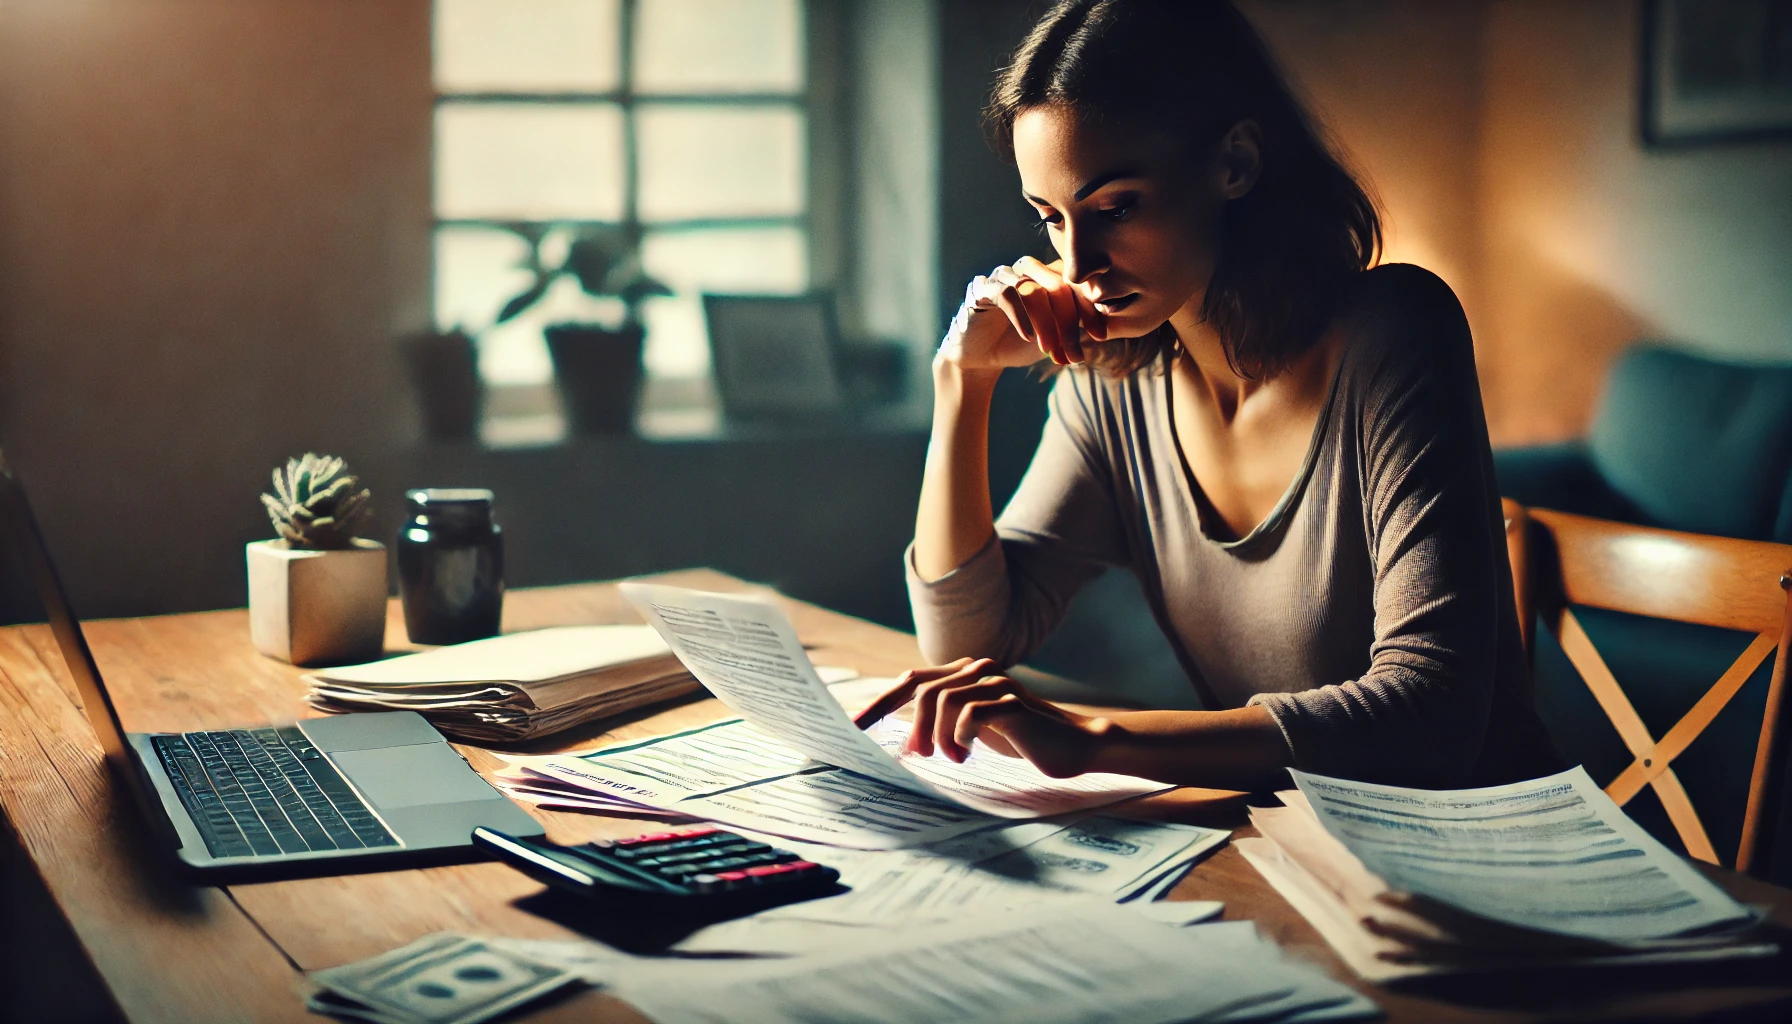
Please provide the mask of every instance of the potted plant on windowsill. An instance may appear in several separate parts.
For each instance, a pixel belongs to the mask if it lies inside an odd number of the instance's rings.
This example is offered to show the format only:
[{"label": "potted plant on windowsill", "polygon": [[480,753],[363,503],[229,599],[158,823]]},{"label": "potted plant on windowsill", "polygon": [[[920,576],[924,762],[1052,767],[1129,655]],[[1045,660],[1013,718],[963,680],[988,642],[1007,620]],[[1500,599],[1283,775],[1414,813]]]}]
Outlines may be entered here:
[{"label": "potted plant on windowsill", "polygon": [[620,298],[625,313],[617,327],[585,322],[561,322],[543,328],[570,428],[576,433],[613,433],[631,430],[640,387],[645,330],[639,317],[639,306],[647,297],[672,295],[668,287],[644,273],[636,246],[621,229],[589,225],[576,230],[561,263],[551,268],[542,260],[542,230],[518,230],[530,243],[528,268],[535,276],[530,286],[503,305],[493,326],[517,317],[539,302],[560,278],[571,276],[588,296]]},{"label": "potted plant on windowsill", "polygon": [[356,536],[371,515],[370,496],[341,459],[308,453],[273,471],[273,493],[260,496],[279,538],[249,543],[246,548],[252,640],[259,652],[300,666],[371,661],[382,654],[388,598],[387,556],[384,545]]},{"label": "potted plant on windowsill", "polygon": [[478,373],[477,349],[474,340],[463,328],[457,326],[446,331],[421,332],[404,338],[401,343],[401,353],[420,406],[425,436],[432,440],[468,440],[477,435],[484,389]]}]

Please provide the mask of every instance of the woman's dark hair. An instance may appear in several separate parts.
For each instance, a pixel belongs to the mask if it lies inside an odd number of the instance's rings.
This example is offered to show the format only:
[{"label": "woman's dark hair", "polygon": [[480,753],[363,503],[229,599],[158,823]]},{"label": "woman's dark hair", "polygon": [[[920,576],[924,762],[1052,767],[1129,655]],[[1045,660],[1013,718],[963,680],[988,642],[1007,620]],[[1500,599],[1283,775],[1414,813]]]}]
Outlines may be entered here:
[{"label": "woman's dark hair", "polygon": [[[999,77],[984,116],[991,143],[1012,162],[1014,121],[1026,109],[1051,105],[1071,107],[1080,117],[1171,133],[1185,143],[1189,157],[1203,160],[1240,121],[1254,121],[1261,131],[1262,168],[1250,192],[1225,206],[1216,268],[1205,294],[1201,315],[1219,332],[1234,370],[1252,378],[1273,374],[1316,341],[1356,274],[1375,263],[1383,236],[1374,200],[1342,165],[1291,91],[1261,39],[1247,19],[1226,0],[1059,0],[1037,22]],[[1090,346],[1090,363],[1115,377],[1136,371],[1177,341],[1167,323],[1146,337]]]}]

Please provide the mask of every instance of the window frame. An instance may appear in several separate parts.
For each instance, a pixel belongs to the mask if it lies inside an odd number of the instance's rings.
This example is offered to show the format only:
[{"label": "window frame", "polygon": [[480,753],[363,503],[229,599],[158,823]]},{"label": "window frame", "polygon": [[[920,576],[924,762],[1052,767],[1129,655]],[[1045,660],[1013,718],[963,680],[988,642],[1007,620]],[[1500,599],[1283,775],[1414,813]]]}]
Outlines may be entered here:
[{"label": "window frame", "polygon": [[[785,228],[799,232],[810,251],[807,287],[814,288],[814,204],[815,89],[810,19],[815,0],[799,0],[798,27],[803,34],[799,56],[803,72],[802,86],[791,92],[638,92],[635,87],[635,35],[640,0],[617,0],[618,87],[609,91],[527,90],[444,90],[433,83],[431,150],[431,309],[436,308],[440,285],[435,242],[444,228],[477,228],[513,231],[518,226],[553,228],[604,227],[618,229],[637,253],[649,233],[711,230]],[[620,113],[622,125],[622,215],[620,221],[561,216],[543,220],[527,217],[440,217],[433,188],[440,160],[434,113],[446,106],[506,106],[537,105],[612,107]],[[644,221],[639,217],[640,169],[638,115],[642,107],[742,107],[793,111],[801,117],[804,184],[801,209],[795,214],[720,216]],[[487,385],[487,389],[514,387],[528,388],[534,385]],[[672,388],[669,394],[689,393],[689,389]],[[645,371],[644,380],[651,384],[654,377]]]}]

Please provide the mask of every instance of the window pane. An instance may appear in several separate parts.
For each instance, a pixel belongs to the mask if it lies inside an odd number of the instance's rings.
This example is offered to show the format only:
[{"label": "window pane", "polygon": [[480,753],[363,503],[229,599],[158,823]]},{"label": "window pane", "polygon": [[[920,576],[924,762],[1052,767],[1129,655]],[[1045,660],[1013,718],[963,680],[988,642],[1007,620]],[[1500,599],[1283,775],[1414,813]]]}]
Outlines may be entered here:
[{"label": "window pane", "polygon": [[542,333],[543,326],[566,321],[592,322],[616,327],[625,314],[619,299],[597,299],[585,294],[571,278],[560,279],[531,309],[501,325],[492,325],[497,313],[509,299],[525,290],[534,278],[525,268],[528,243],[518,236],[502,229],[467,226],[444,226],[436,231],[436,323],[442,330],[460,326],[479,339],[480,376],[493,384],[536,384],[552,381],[553,373]]},{"label": "window pane", "polygon": [[638,113],[640,157],[639,213],[646,221],[718,216],[782,216],[802,213],[805,203],[804,116],[795,109],[780,107],[687,107],[643,106]]},{"label": "window pane", "polygon": [[445,330],[459,326],[475,334],[487,327],[505,302],[528,286],[533,277],[524,267],[528,253],[528,242],[512,232],[492,228],[448,226],[435,231],[435,318],[438,327]]},{"label": "window pane", "polygon": [[436,208],[438,216],[449,218],[492,218],[549,220],[559,218],[614,220],[622,215],[622,123],[619,108],[608,105],[442,103],[436,110]]},{"label": "window pane", "polygon": [[796,228],[653,231],[644,239],[642,255],[647,272],[672,287],[674,297],[650,300],[643,308],[643,318],[648,328],[644,361],[650,373],[661,376],[684,376],[708,373],[709,351],[701,301],[701,293],[792,294],[806,290],[808,284],[807,247],[803,232]]},{"label": "window pane", "polygon": [[799,92],[803,85],[802,47],[803,43],[801,0],[641,0],[636,29],[635,89],[641,93],[750,92]]},{"label": "window pane", "polygon": [[434,11],[434,73],[437,90],[444,92],[489,91],[609,91],[619,85],[619,0],[436,0]]}]

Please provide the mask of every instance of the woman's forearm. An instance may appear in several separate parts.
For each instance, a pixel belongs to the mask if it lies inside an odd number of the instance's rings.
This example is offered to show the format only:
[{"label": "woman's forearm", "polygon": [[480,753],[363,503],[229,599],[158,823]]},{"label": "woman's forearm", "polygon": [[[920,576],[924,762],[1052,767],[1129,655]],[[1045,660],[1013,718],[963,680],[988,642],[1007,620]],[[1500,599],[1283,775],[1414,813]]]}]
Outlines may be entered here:
[{"label": "woman's forearm", "polygon": [[1089,770],[1131,775],[1178,785],[1255,791],[1287,786],[1286,768],[1294,762],[1280,729],[1266,709],[1254,706],[1224,711],[1147,711],[1115,713],[1095,720],[1092,724],[1099,737]]},{"label": "woman's forearm", "polygon": [[936,359],[933,372],[935,391],[932,431],[925,466],[915,530],[915,567],[923,580],[936,580],[957,568],[983,547],[993,534],[993,518],[988,479],[988,424],[990,403],[999,370],[964,370],[950,360]]}]

